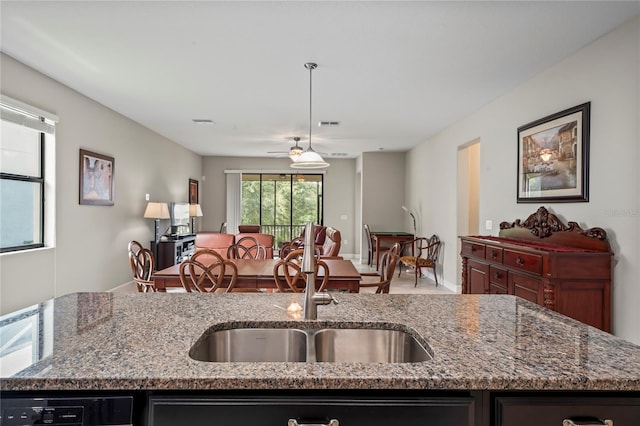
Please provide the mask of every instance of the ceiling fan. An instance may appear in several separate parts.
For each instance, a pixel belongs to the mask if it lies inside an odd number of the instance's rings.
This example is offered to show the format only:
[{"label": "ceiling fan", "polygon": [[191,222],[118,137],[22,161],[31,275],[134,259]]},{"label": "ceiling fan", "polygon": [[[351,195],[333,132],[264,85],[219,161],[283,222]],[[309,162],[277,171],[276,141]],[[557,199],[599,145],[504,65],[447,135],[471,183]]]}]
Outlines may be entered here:
[{"label": "ceiling fan", "polygon": [[272,151],[266,152],[269,154],[282,154],[279,156],[289,156],[293,161],[304,151],[302,147],[299,146],[299,142],[301,139],[301,137],[296,136],[294,137],[290,137],[285,139],[295,141],[295,145],[290,148],[289,151]]}]

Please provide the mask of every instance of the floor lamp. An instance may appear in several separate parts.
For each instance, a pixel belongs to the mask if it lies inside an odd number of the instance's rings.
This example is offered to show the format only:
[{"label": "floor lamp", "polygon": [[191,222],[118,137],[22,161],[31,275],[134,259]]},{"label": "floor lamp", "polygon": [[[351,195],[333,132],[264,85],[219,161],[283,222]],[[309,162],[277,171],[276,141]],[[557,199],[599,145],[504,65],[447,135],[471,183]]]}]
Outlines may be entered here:
[{"label": "floor lamp", "polygon": [[413,221],[414,238],[418,236],[417,235],[416,220],[414,215],[407,207],[403,205],[402,208],[405,212],[409,213]]},{"label": "floor lamp", "polygon": [[190,204],[189,207],[189,215],[191,218],[191,230],[192,234],[196,234],[195,225],[195,218],[198,217],[202,217],[203,213],[200,205],[198,204]]},{"label": "floor lamp", "polygon": [[145,210],[144,214],[144,218],[150,218],[155,220],[154,245],[154,249],[152,250],[154,257],[157,262],[157,251],[158,241],[160,237],[160,232],[159,223],[160,219],[169,219],[170,217],[169,209],[167,203],[149,202]]}]

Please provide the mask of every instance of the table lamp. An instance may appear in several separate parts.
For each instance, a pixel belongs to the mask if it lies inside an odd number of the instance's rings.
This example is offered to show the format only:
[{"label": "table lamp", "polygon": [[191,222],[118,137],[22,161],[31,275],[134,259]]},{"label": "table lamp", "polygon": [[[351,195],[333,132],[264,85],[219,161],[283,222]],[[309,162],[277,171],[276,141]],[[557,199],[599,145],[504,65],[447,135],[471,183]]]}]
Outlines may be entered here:
[{"label": "table lamp", "polygon": [[403,204],[402,208],[405,212],[409,213],[413,221],[414,237],[418,236],[417,235],[416,221],[415,217],[411,211],[405,206]]},{"label": "table lamp", "polygon": [[[151,218],[155,220],[155,236],[154,240],[156,249],[160,235],[159,237],[159,219],[169,219],[170,217],[169,209],[167,203],[149,202],[145,210],[144,214],[144,218]],[[158,258],[156,257],[158,251],[154,250],[154,257]]]},{"label": "table lamp", "polygon": [[192,234],[196,234],[195,227],[195,218],[198,217],[202,217],[203,213],[200,205],[198,204],[190,204],[189,207],[189,215],[191,218],[191,228]]}]

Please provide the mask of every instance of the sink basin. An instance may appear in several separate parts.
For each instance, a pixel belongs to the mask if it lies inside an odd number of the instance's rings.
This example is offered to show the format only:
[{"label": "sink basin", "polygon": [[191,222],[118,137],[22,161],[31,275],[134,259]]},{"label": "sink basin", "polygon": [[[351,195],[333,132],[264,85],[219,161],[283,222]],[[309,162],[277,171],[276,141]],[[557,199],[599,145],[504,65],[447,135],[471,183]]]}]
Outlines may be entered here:
[{"label": "sink basin", "polygon": [[391,363],[420,362],[430,360],[431,356],[423,346],[411,335],[403,331],[393,330],[357,328],[359,329],[325,329],[317,331],[314,336],[317,362],[349,362],[372,363]]},{"label": "sink basin", "polygon": [[431,353],[411,334],[405,331],[376,328],[332,328],[310,329],[284,328],[245,328],[241,327],[215,331],[204,335],[195,343],[189,352],[191,358],[199,361],[214,362],[322,362],[399,363],[422,362],[432,359]]},{"label": "sink basin", "polygon": [[237,328],[225,330],[219,330],[199,339],[189,352],[189,356],[195,360],[215,362],[305,362],[307,351],[307,334],[301,330],[289,328]]}]

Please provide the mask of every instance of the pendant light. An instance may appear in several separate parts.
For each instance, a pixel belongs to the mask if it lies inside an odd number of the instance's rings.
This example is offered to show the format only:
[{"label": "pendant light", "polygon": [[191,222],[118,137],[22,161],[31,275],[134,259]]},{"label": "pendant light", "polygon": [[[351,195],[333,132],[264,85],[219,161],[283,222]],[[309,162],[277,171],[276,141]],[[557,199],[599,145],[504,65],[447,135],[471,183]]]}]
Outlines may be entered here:
[{"label": "pendant light", "polygon": [[329,167],[328,163],[324,161],[322,157],[318,153],[314,151],[311,145],[312,125],[312,72],[318,65],[314,63],[304,63],[305,68],[309,70],[310,77],[309,79],[310,83],[309,110],[309,147],[291,164],[291,168],[300,169],[319,169]]}]

